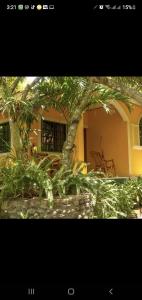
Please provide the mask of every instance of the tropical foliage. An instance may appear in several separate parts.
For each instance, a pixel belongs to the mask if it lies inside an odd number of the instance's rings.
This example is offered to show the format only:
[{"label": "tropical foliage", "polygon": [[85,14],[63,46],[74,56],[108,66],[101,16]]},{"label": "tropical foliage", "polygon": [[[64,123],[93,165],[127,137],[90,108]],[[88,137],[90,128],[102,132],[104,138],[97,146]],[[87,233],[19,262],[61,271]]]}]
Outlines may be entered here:
[{"label": "tropical foliage", "polygon": [[[129,180],[128,179],[126,183],[120,186],[121,191],[121,195],[125,189],[127,194],[127,198],[129,201],[127,200],[127,202],[125,201],[122,202],[122,206],[126,205],[131,207],[130,202],[133,203],[136,208],[138,207],[138,208],[142,206],[142,177],[137,177],[139,178],[134,178]],[[124,196],[123,197],[124,199]]]},{"label": "tropical foliage", "polygon": [[66,170],[62,166],[53,176],[49,175],[52,168],[52,161],[48,159],[44,159],[39,163],[37,163],[33,160],[25,162],[22,160],[15,160],[11,161],[11,165],[0,168],[0,176],[1,180],[0,189],[1,189],[0,196],[1,201],[8,199],[12,200],[18,198],[20,202],[22,198],[31,198],[34,196],[48,200],[49,207],[53,207],[55,197],[65,198],[72,195],[90,194],[92,199],[93,212],[90,216],[90,218],[125,218],[130,217],[136,203],[142,199],[142,180],[130,180],[124,184],[118,185],[111,180],[106,181],[98,177],[98,173],[92,171],[85,175],[82,172],[83,165],[79,163],[74,166],[70,166],[70,169]]},{"label": "tropical foliage", "polygon": [[109,111],[109,100],[119,100],[127,102],[128,96],[123,95],[120,91],[111,88],[102,83],[95,82],[90,77],[36,77],[31,84],[24,85],[25,77],[0,77],[0,111],[9,118],[11,132],[12,142],[18,157],[22,158],[22,153],[28,150],[29,144],[29,136],[32,123],[37,118],[37,114],[42,114],[42,110],[47,110],[52,107],[61,112],[64,117],[68,127],[66,140],[63,147],[62,160],[64,165],[68,166],[71,160],[71,156],[78,125],[83,113],[92,105],[101,104],[108,113]]},{"label": "tropical foliage", "polygon": [[42,197],[43,196],[48,198],[49,204],[53,201],[52,194],[52,185],[51,180],[48,174],[48,172],[50,169],[51,161],[46,162],[46,172],[42,167],[42,163],[36,164],[34,160],[33,160],[26,162],[22,160],[17,160],[14,163],[14,160],[10,167],[4,167],[0,169],[1,183],[0,189],[1,189],[0,197],[2,201],[3,200],[9,198],[13,199],[18,198],[30,198],[34,196]]},{"label": "tropical foliage", "polygon": [[[25,84],[26,77],[0,77],[0,113],[9,118],[12,144],[11,152],[7,156],[6,160],[1,158],[0,163],[1,167],[0,172],[0,196],[1,200],[9,198],[33,197],[33,195],[46,198],[51,207],[56,196],[63,197],[72,194],[90,193],[92,197],[94,210],[92,217],[98,218],[115,218],[119,217],[123,218],[128,217],[135,206],[142,203],[142,181],[140,177],[138,180],[131,180],[124,184],[118,186],[112,181],[105,182],[102,178],[98,178],[98,174],[90,171],[86,176],[82,172],[82,165],[72,166],[71,158],[77,129],[83,113],[88,109],[98,104],[102,106],[108,114],[110,110],[110,101],[124,101],[129,109],[132,108],[132,99],[136,100],[142,105],[142,77],[98,77],[77,77],[57,77],[37,77],[29,84]],[[39,163],[33,159],[27,160],[28,149],[30,148],[29,139],[32,124],[39,114],[42,118],[43,111],[53,108],[62,113],[67,124],[67,135],[62,152],[62,167],[56,172],[52,173],[52,160],[44,160]]]},{"label": "tropical foliage", "polygon": [[61,112],[64,117],[67,124],[67,137],[63,147],[62,155],[62,159],[64,166],[68,168],[71,161],[72,152],[76,134],[80,119],[81,119],[82,115],[90,106],[98,104],[102,105],[106,112],[109,112],[110,108],[109,100],[118,100],[125,101],[129,98],[127,96],[123,96],[119,91],[112,90],[112,89],[102,84],[95,83],[88,77],[51,77],[39,83],[35,88],[35,92],[38,98],[42,98],[47,93],[50,100],[50,105],[60,112]]}]

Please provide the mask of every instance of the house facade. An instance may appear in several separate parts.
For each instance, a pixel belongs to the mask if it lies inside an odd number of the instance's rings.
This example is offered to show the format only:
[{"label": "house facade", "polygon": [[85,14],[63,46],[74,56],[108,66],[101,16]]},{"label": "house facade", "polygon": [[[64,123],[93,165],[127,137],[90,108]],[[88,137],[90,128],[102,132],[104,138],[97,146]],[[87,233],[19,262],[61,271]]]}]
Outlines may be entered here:
[{"label": "house facade", "polygon": [[[103,154],[106,160],[113,159],[116,171],[116,176],[133,176],[142,175],[142,104],[140,103],[134,102],[131,113],[125,104],[119,101],[114,101],[110,103],[111,109],[110,113],[106,113],[104,109],[100,106],[92,107],[86,112],[83,114],[78,127],[73,154],[73,159],[76,161],[86,161],[88,170],[95,169],[95,160],[93,155],[93,151],[97,151]],[[37,113],[38,117],[38,120],[33,122],[30,137],[32,145],[37,147],[37,151],[42,152],[61,153],[63,144],[66,138],[66,122],[62,114],[51,108],[48,112],[43,110]],[[9,120],[0,113],[0,155],[6,155],[8,149],[6,145],[12,145],[12,142],[10,133]]]}]

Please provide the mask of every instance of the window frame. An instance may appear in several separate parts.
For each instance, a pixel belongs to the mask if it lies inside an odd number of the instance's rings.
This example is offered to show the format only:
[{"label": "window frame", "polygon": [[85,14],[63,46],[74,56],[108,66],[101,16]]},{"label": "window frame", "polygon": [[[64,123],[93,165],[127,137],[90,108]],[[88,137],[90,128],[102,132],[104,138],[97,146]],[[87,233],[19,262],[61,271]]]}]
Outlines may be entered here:
[{"label": "window frame", "polygon": [[[8,123],[9,125],[9,148],[11,148],[11,135],[10,128],[10,124],[9,120],[3,120],[5,121],[0,121],[0,126],[2,126]],[[3,150],[2,148],[2,152],[0,147],[0,149],[0,155],[9,153],[11,151],[9,151],[5,149],[5,152],[4,150],[3,152],[4,148]]]},{"label": "window frame", "polygon": [[64,125],[65,127],[65,135],[67,135],[67,124],[64,122],[57,121],[52,119],[51,121],[51,119],[41,118],[41,129],[40,142],[40,146],[41,152],[51,153],[55,154],[53,153],[60,153],[61,155],[62,151],[52,150],[54,151],[48,150],[43,150],[43,145],[42,141],[43,133],[43,122],[47,122],[59,125]]}]

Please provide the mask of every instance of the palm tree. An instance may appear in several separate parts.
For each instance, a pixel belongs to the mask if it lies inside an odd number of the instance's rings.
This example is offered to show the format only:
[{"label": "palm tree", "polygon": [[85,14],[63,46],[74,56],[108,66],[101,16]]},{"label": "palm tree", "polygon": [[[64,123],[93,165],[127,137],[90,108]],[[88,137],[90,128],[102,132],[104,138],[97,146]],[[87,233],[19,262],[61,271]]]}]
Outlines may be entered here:
[{"label": "palm tree", "polygon": [[0,77],[0,112],[8,116],[10,123],[10,127],[13,145],[18,156],[21,155],[24,145],[24,141],[26,140],[28,145],[30,128],[32,123],[36,118],[40,108],[47,109],[52,107],[61,112],[65,119],[67,124],[67,135],[66,140],[63,146],[62,155],[62,163],[67,168],[71,161],[71,157],[78,125],[83,113],[92,106],[94,106],[98,103],[102,105],[106,112],[109,112],[110,106],[110,100],[116,101],[117,100],[124,101],[129,108],[132,97],[142,104],[142,77],[82,77],[76,76],[70,77],[36,77],[30,84],[24,85],[26,77]]},{"label": "palm tree", "polygon": [[[0,77],[0,112],[6,116],[7,116],[9,120],[10,126],[12,145],[14,147],[17,157],[20,157],[23,149],[23,142],[25,138],[29,131],[31,125],[36,116],[34,113],[34,107],[31,98],[33,94],[32,89],[41,79],[40,77],[35,78],[35,80],[31,84],[27,84],[24,88],[25,77]],[[23,132],[23,138],[21,137]],[[36,105],[36,100],[35,103]]]},{"label": "palm tree", "polygon": [[119,100],[127,102],[128,98],[127,96],[123,96],[119,91],[112,89],[104,84],[95,82],[92,78],[88,77],[79,77],[75,76],[73,77],[51,77],[45,80],[37,86],[37,93],[48,91],[48,95],[50,99],[50,105],[54,107],[57,110],[62,113],[67,123],[67,135],[66,140],[63,146],[62,155],[62,163],[66,168],[70,165],[72,153],[74,145],[75,138],[78,126],[83,113],[92,105],[101,104],[108,113],[110,108],[109,100]]}]

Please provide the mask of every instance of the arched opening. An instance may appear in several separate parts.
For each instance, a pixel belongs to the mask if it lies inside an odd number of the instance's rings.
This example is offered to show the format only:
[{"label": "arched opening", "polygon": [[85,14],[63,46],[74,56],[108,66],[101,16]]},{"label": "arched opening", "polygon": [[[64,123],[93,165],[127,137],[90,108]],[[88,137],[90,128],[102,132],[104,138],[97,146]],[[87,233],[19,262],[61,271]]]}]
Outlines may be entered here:
[{"label": "arched opening", "polygon": [[94,152],[98,152],[104,156],[105,160],[112,160],[115,165],[116,171],[114,176],[128,176],[130,172],[129,146],[129,135],[128,128],[129,122],[128,124],[129,119],[126,113],[121,104],[116,102],[111,104],[111,113],[106,113],[102,106],[94,108],[87,111],[84,116],[85,137],[84,142],[87,144],[84,147],[86,151],[86,161],[88,164],[88,170],[95,169],[95,161]]},{"label": "arched opening", "polygon": [[142,146],[142,118],[141,116],[139,123],[139,136],[140,146]]}]

